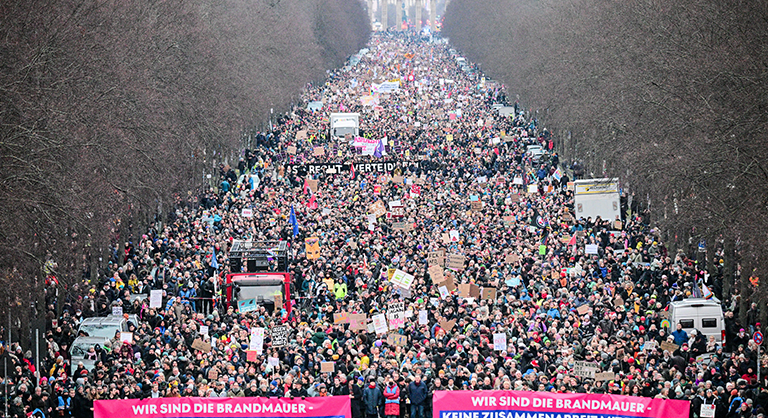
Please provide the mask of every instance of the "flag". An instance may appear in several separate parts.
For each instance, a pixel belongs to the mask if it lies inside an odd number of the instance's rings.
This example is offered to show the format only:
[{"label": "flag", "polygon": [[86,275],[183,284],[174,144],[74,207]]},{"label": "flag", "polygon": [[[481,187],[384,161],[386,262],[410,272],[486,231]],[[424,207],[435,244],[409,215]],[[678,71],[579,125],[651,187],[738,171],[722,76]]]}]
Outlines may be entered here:
[{"label": "flag", "polygon": [[354,180],[356,175],[355,171],[354,164],[350,164],[350,167],[351,179]]},{"label": "flag", "polygon": [[317,204],[315,195],[313,194],[310,199],[308,203],[308,208],[311,209],[316,209],[318,208],[318,204]]},{"label": "flag", "polygon": [[713,294],[706,284],[702,283],[702,297],[706,299],[711,299],[713,296]]},{"label": "flag", "polygon": [[562,177],[562,172],[559,167],[558,167],[553,174],[553,178],[558,181],[560,181]]},{"label": "flag", "polygon": [[303,187],[303,193],[306,194],[311,194],[311,190],[308,183],[308,178],[305,178],[305,181]]},{"label": "flag", "polygon": [[295,207],[291,206],[290,216],[289,219],[291,224],[293,228],[293,237],[295,238],[299,233],[299,229],[297,221],[295,214],[294,208]]},{"label": "flag", "polygon": [[568,246],[575,246],[576,244],[576,242],[577,238],[575,233],[571,238],[568,244]]},{"label": "flag", "polygon": [[213,269],[218,270],[219,266],[217,259],[215,248],[214,246],[211,262],[210,264]]},{"label": "flag", "polygon": [[373,155],[377,158],[381,158],[385,151],[384,152],[384,147],[383,140],[379,140]]}]

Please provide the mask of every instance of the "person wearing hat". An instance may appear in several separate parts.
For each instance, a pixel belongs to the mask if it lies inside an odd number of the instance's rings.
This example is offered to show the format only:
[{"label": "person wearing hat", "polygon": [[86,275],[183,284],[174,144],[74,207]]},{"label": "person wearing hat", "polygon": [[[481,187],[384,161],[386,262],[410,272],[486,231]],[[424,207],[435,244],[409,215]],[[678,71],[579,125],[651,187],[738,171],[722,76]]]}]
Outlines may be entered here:
[{"label": "person wearing hat", "polygon": [[364,418],[363,391],[363,386],[365,379],[361,376],[355,378],[350,378],[348,383],[349,387],[351,402],[351,406],[352,418]]}]

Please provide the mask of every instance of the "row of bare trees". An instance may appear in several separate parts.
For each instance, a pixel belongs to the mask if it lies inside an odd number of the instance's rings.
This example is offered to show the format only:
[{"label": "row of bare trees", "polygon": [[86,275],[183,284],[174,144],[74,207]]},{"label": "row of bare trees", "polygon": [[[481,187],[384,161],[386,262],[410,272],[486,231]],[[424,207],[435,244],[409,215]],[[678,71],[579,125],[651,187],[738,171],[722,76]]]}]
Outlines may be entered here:
[{"label": "row of bare trees", "polygon": [[[661,225],[671,246],[686,249],[706,240],[708,268],[716,272],[721,252],[725,265],[723,286],[726,294],[741,293],[742,309],[748,301],[765,300],[768,245],[768,108],[768,3],[736,0],[556,0],[452,0],[447,9],[444,31],[454,45],[492,76],[500,79],[556,134],[564,157],[583,161],[593,176],[619,176],[627,190],[653,214],[654,222]],[[748,282],[748,277],[764,278],[756,288]]]},{"label": "row of bare trees", "polygon": [[264,122],[271,109],[286,111],[307,83],[323,80],[326,69],[336,67],[367,42],[370,28],[364,4],[357,0],[30,0],[26,1],[0,0],[0,301],[15,300],[16,323],[27,323],[29,294],[42,313],[41,268],[47,258],[57,261],[62,292],[68,291],[92,265],[109,261],[109,247],[127,239],[128,226],[140,227],[153,218],[163,201],[167,211],[176,197],[200,187],[205,168],[212,169],[216,155],[231,155],[238,150],[242,132]]}]

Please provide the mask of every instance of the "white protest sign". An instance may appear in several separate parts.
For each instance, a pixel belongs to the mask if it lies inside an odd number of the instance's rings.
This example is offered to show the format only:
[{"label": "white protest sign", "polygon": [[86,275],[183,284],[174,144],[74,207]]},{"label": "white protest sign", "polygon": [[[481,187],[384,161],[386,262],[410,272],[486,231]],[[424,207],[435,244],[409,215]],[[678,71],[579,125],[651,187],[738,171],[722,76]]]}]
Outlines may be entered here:
[{"label": "white protest sign", "polygon": [[496,333],[498,334],[493,334],[493,336],[494,350],[499,351],[505,351],[507,348],[507,335],[504,333]]},{"label": "white protest sign", "polygon": [[150,300],[149,307],[152,308],[160,308],[162,304],[162,290],[151,290],[150,293]]},{"label": "white protest sign", "polygon": [[116,306],[112,307],[112,315],[115,316],[122,316],[123,314],[123,308],[119,306]]},{"label": "white protest sign", "polygon": [[376,334],[386,334],[388,330],[387,322],[385,314],[377,314],[372,317],[373,324],[374,330]]},{"label": "white protest sign", "polygon": [[200,334],[204,335],[208,335],[209,333],[209,327],[205,325],[201,325],[200,328]]},{"label": "white protest sign", "polygon": [[427,325],[428,323],[428,311],[426,310],[420,310],[419,313],[418,323],[421,325]]},{"label": "white protest sign", "polygon": [[594,244],[587,244],[585,247],[585,254],[598,254],[598,245]]},{"label": "white protest sign", "polygon": [[251,333],[249,347],[250,350],[255,351],[260,355],[263,351],[263,345],[264,341],[265,329],[263,328],[252,328]]},{"label": "white protest sign", "polygon": [[599,370],[596,364],[591,362],[581,361],[575,361],[574,366],[573,375],[581,377],[590,378],[595,378],[595,373]]}]

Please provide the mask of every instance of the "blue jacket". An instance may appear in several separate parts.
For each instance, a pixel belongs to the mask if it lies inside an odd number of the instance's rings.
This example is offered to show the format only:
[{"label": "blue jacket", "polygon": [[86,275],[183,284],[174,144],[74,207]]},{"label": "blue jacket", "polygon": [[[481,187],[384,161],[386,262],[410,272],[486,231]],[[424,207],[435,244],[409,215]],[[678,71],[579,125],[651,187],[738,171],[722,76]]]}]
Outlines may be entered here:
[{"label": "blue jacket", "polygon": [[684,343],[688,341],[688,335],[685,331],[681,329],[682,330],[677,330],[671,333],[671,334],[674,338],[674,343],[678,345],[682,345]]},{"label": "blue jacket", "polygon": [[415,382],[411,382],[408,387],[409,391],[409,397],[412,405],[420,405],[424,403],[427,397],[428,392],[426,384],[423,381],[418,384]]}]

